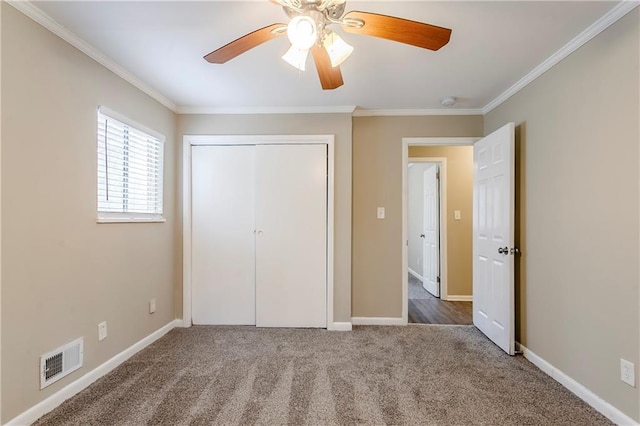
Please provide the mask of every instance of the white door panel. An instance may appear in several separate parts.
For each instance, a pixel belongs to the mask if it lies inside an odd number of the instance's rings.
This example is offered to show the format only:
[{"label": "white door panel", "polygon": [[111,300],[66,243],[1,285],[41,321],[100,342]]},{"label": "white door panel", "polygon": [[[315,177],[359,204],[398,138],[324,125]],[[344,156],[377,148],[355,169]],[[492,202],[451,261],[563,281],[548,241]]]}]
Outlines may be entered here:
[{"label": "white door panel", "polygon": [[423,286],[430,293],[437,297],[441,295],[438,281],[439,271],[439,202],[438,180],[437,175],[439,166],[435,165],[424,171],[423,181],[424,195],[424,209],[423,218],[424,222],[423,231],[423,251],[424,255]]},{"label": "white door panel", "polygon": [[194,324],[218,324],[255,325],[255,222],[254,218],[255,204],[255,146],[193,146],[192,151],[192,319]]},{"label": "white door panel", "polygon": [[501,348],[510,354],[514,354],[515,337],[514,272],[514,256],[511,250],[514,246],[514,213],[515,203],[514,166],[515,162],[514,151],[514,124],[510,123],[475,143],[474,150],[473,280],[473,320],[475,325]]},{"label": "white door panel", "polygon": [[326,327],[327,279],[326,272],[327,262],[327,156],[326,145],[257,145],[256,182],[256,325],[264,327]]}]

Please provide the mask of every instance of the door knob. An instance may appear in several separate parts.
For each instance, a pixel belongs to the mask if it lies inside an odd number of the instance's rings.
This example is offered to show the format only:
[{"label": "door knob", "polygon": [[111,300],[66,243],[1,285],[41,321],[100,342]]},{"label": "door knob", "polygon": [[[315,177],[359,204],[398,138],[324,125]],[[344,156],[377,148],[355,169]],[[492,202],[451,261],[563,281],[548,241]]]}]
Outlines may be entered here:
[{"label": "door knob", "polygon": [[509,254],[509,252],[508,247],[500,248],[502,247],[498,248],[498,252],[499,254],[503,254],[505,255]]},{"label": "door knob", "polygon": [[420,238],[425,238],[425,234],[420,234]]}]

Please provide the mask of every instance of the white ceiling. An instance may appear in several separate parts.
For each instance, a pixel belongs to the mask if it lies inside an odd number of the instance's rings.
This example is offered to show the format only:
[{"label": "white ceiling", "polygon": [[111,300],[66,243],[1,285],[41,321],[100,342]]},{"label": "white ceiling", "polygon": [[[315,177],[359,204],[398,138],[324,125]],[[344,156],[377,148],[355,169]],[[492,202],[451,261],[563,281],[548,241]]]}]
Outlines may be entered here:
[{"label": "white ceiling", "polygon": [[282,9],[266,0],[246,1],[185,1],[140,2],[48,1],[33,3],[61,25],[88,43],[181,108],[230,109],[329,107],[353,105],[360,108],[380,110],[433,109],[441,108],[440,97],[456,96],[459,103],[453,108],[480,110],[617,5],[615,1],[444,1],[347,1],[347,10],[358,10],[387,14],[453,29],[450,43],[439,51],[434,52],[381,39],[339,32],[356,50],[341,67],[345,85],[333,91],[322,91],[311,57],[303,74],[279,58],[289,48],[286,36],[270,41],[222,65],[209,64],[202,58],[205,54],[249,32],[275,22],[288,22]]}]

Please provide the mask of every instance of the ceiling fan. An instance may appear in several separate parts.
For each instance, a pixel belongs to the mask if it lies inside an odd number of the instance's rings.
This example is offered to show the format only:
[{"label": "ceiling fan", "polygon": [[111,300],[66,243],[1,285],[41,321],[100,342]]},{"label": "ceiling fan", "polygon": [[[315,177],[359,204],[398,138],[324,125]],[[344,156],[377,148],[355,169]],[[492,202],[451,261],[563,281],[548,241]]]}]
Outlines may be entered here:
[{"label": "ceiling fan", "polygon": [[273,3],[281,5],[290,19],[289,24],[278,23],[267,26],[245,35],[204,56],[208,62],[222,64],[263,43],[286,34],[291,42],[291,48],[281,57],[286,61],[303,72],[308,54],[311,50],[323,90],[336,89],[344,84],[339,66],[354,50],[338,34],[329,28],[333,24],[341,25],[345,32],[373,36],[432,50],[438,50],[449,42],[451,29],[440,27],[396,17],[358,11],[345,12],[346,0],[269,0]]}]

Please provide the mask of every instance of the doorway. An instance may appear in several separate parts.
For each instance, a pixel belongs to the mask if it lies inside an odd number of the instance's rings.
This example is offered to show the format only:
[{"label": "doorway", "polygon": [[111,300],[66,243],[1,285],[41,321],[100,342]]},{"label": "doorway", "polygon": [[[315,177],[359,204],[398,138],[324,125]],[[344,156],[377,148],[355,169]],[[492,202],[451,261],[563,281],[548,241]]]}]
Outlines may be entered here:
[{"label": "doorway", "polygon": [[[403,304],[403,320],[409,323],[462,324],[472,324],[472,249],[473,145],[479,138],[403,138]],[[420,213],[420,205],[425,213],[419,218],[415,217],[416,211]],[[430,175],[435,188],[428,190],[429,180]]]}]

